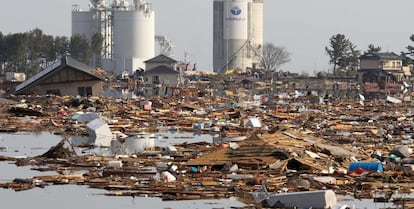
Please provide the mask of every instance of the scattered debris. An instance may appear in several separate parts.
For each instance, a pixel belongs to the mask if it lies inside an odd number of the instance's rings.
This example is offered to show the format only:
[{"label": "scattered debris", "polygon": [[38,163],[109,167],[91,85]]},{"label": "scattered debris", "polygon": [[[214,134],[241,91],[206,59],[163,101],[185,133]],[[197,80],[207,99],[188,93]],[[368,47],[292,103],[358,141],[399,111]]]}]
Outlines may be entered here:
[{"label": "scattered debris", "polygon": [[[174,98],[135,98],[131,99],[64,97],[53,96],[43,97],[11,98],[20,102],[3,105],[0,117],[0,132],[33,131],[50,131],[58,134],[83,136],[90,139],[89,144],[74,146],[64,139],[41,156],[20,158],[0,156],[0,160],[14,162],[19,166],[29,165],[40,170],[56,171],[60,175],[40,176],[0,183],[0,187],[18,191],[55,184],[80,184],[107,190],[107,195],[160,197],[165,200],[211,199],[236,196],[250,203],[254,192],[258,186],[265,186],[267,193],[261,195],[270,207],[330,207],[336,201],[335,194],[351,194],[358,198],[373,198],[373,191],[412,193],[412,179],[414,172],[413,140],[414,136],[414,114],[411,102],[387,98],[372,100],[363,95],[355,94],[355,101],[294,91],[280,93],[275,96],[253,94],[234,91],[233,96],[213,96],[206,94],[202,97],[189,90],[183,91]],[[157,147],[155,141],[170,139],[157,137],[154,133],[159,131],[178,132],[192,132],[196,134],[212,134],[213,142],[179,143],[164,147]],[[109,154],[96,153],[97,146],[106,149]],[[0,151],[7,150],[7,145],[1,144]],[[82,173],[68,175],[69,171]]]},{"label": "scattered debris", "polygon": [[49,158],[53,158],[58,159],[56,158],[66,159],[77,156],[76,155],[76,154],[72,147],[65,147],[66,143],[67,143],[67,139],[62,139],[57,145],[50,148],[47,152],[40,156],[42,157]]}]

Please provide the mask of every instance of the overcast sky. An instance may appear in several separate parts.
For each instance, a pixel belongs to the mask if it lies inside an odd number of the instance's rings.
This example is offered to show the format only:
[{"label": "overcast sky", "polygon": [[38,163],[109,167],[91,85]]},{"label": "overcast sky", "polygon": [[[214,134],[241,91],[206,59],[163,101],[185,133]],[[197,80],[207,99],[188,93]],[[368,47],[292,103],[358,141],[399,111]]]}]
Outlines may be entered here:
[{"label": "overcast sky", "polygon": [[[283,66],[282,69],[294,72],[307,72],[311,74],[316,71],[326,70],[331,67],[328,63],[329,58],[326,54],[324,49],[329,43],[329,38],[333,35],[339,33],[344,34],[363,52],[370,43],[382,47],[383,51],[391,51],[399,54],[410,43],[409,36],[414,33],[413,21],[412,17],[414,6],[414,0],[274,0],[264,0],[264,41],[273,43],[278,46],[284,46],[291,54],[291,62]],[[156,16],[156,34],[165,35],[174,43],[174,59],[183,60],[185,51],[189,51],[191,61],[196,62],[201,70],[212,70],[212,40],[213,0],[148,0],[153,6]],[[84,9],[88,8],[89,0],[4,0],[0,9],[0,30],[3,34],[29,31],[37,27],[43,30],[46,34],[71,36],[71,5],[78,4]]]}]

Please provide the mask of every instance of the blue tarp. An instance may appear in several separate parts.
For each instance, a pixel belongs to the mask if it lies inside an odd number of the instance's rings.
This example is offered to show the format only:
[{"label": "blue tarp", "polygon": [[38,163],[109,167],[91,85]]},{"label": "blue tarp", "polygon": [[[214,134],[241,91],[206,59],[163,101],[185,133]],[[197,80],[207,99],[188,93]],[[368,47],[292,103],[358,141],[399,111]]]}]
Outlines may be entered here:
[{"label": "blue tarp", "polygon": [[352,172],[356,171],[358,168],[362,168],[364,170],[374,172],[383,172],[383,167],[381,163],[382,162],[352,162],[349,167],[349,171]]}]

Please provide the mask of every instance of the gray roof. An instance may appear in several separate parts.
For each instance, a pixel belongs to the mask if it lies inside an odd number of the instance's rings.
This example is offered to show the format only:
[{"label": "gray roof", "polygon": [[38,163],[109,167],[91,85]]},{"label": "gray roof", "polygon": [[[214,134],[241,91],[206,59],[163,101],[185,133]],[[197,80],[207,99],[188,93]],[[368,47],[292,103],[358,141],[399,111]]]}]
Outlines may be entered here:
[{"label": "gray roof", "polygon": [[144,63],[177,63],[177,61],[165,55],[161,54],[155,57],[145,61]]},{"label": "gray roof", "polygon": [[48,75],[50,75],[63,69],[68,66],[88,74],[101,80],[101,78],[97,76],[92,73],[95,68],[92,67],[66,56],[64,56],[48,67],[32,77],[31,77],[22,83],[17,86],[16,85],[15,92],[18,92],[32,86],[41,81]]},{"label": "gray roof", "polygon": [[383,60],[402,60],[404,59],[400,56],[392,52],[380,52],[376,53],[366,53],[360,56],[360,59],[366,59]]},{"label": "gray roof", "polygon": [[146,74],[178,74],[179,72],[170,67],[164,66],[163,65],[161,66],[156,67],[144,72],[144,76]]}]

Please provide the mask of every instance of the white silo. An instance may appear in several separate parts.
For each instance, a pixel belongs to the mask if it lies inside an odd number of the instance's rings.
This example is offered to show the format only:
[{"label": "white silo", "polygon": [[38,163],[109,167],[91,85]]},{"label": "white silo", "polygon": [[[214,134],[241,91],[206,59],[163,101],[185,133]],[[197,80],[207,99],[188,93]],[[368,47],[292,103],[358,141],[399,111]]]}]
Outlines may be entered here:
[{"label": "white silo", "polygon": [[92,36],[95,33],[99,31],[98,25],[99,27],[100,23],[96,20],[95,15],[95,11],[91,10],[87,11],[83,11],[76,5],[75,4],[72,8],[72,35],[78,34],[80,35],[84,35],[89,40]]},{"label": "white silo", "polygon": [[263,44],[263,0],[214,0],[214,7],[213,56],[214,72],[223,72],[228,69],[239,69],[244,70],[249,67],[252,68],[259,63],[258,59],[261,53],[261,49]]},{"label": "white silo", "polygon": [[103,51],[101,55],[101,64],[104,70],[111,72],[115,74],[120,74],[125,71],[131,73],[139,68],[144,68],[144,61],[154,57],[155,45],[155,29],[154,12],[150,4],[143,0],[134,0],[132,4],[126,0],[113,0],[110,6],[108,7],[105,0],[91,0],[91,8],[87,11],[82,11],[79,6],[75,5],[72,9],[72,35],[77,34],[84,35],[91,43],[92,36],[96,33],[101,33],[104,40],[103,45]]},{"label": "white silo", "polygon": [[112,29],[111,22],[111,11],[106,8],[105,5],[106,4],[105,0],[91,0],[92,5],[88,11],[81,10],[77,4],[72,7],[72,35],[78,34],[85,36],[88,41],[91,42],[92,36],[96,33],[101,33],[103,40],[102,46],[103,50],[101,56],[103,58],[107,58],[111,57],[112,53],[112,37],[111,33]]},{"label": "white silo", "polygon": [[135,5],[133,6],[126,5],[125,2],[117,0],[116,5],[113,5],[113,46],[114,54],[113,58],[114,64],[114,73],[118,74],[125,71],[131,73],[140,68],[144,68],[144,64],[143,62],[153,57],[155,49],[155,23],[154,12],[149,4],[144,1],[134,1]]}]

